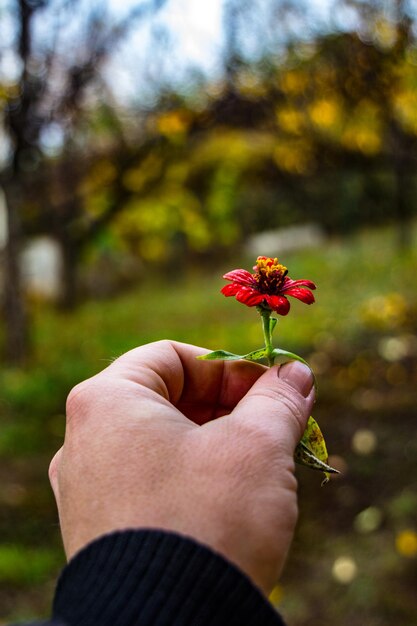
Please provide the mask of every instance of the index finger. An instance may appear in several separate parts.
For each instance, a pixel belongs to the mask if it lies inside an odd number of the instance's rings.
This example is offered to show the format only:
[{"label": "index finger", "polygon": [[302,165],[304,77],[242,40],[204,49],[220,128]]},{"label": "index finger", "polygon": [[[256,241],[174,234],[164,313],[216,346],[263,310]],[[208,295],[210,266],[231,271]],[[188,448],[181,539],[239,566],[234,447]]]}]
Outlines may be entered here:
[{"label": "index finger", "polygon": [[138,347],[126,353],[113,362],[106,371],[112,370],[122,377],[154,391],[172,403],[188,417],[199,424],[230,412],[267,368],[258,364],[246,361],[201,361],[196,357],[208,353],[208,349],[178,342],[165,340]]}]

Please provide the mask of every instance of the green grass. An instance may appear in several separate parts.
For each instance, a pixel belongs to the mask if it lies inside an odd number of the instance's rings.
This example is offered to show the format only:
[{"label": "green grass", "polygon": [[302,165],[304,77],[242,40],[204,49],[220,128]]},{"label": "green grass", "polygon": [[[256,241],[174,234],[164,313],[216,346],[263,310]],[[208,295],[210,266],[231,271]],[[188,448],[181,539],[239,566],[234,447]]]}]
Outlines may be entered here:
[{"label": "green grass", "polygon": [[[226,299],[218,291],[225,284],[221,277],[222,273],[233,268],[224,266],[213,275],[191,274],[178,283],[149,278],[134,291],[114,300],[87,303],[74,315],[60,315],[49,309],[38,311],[35,316],[35,337],[36,359],[43,366],[50,366],[70,375],[77,373],[72,371],[73,363],[78,363],[80,376],[87,370],[96,371],[105,366],[108,360],[137,345],[167,337],[181,341],[193,342],[212,348],[219,347],[245,350],[252,349],[262,342],[261,326],[256,312],[238,304],[232,298]],[[413,289],[417,257],[416,249],[401,254],[397,251],[395,234],[389,228],[378,231],[365,231],[346,240],[332,241],[322,248],[291,254],[280,260],[288,266],[292,278],[309,278],[317,282],[316,303],[310,308],[293,299],[290,315],[281,319],[276,332],[281,335],[280,342],[293,347],[313,343],[320,332],[350,338],[363,329],[363,305],[375,296],[401,293],[407,300],[416,293]],[[253,259],[235,261],[236,266],[252,267]]]},{"label": "green grass", "polygon": [[[261,326],[255,310],[240,305],[232,298],[225,299],[219,292],[224,283],[221,277],[222,272],[233,268],[224,266],[213,275],[193,274],[176,283],[149,278],[133,292],[111,301],[88,302],[73,315],[60,315],[48,309],[38,311],[35,317],[35,363],[68,377],[76,379],[105,367],[107,361],[136,345],[164,338],[169,338],[216,348],[247,351],[255,348],[262,343]],[[417,254],[414,250],[400,255],[395,244],[395,234],[389,229],[378,231],[367,231],[345,240],[331,242],[322,248],[289,255],[281,260],[288,265],[292,278],[308,278],[317,282],[316,303],[309,307],[293,299],[291,313],[280,321],[276,333],[280,345],[299,348],[315,342],[321,333],[349,339],[361,332],[363,325],[363,306],[374,296],[400,293],[408,300],[413,291]],[[252,267],[253,259],[236,261],[236,266]]]}]

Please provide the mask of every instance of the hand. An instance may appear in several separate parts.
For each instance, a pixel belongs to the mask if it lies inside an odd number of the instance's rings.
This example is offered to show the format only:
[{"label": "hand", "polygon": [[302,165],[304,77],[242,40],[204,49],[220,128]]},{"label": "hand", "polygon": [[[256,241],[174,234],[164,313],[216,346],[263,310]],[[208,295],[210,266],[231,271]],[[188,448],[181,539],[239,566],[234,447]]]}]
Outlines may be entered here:
[{"label": "hand", "polygon": [[65,443],[50,463],[50,478],[58,508],[64,545],[68,559],[90,541],[112,530],[130,528],[157,528],[171,530],[191,537],[215,550],[240,567],[265,593],[269,593],[281,572],[292,537],[297,516],[296,481],[294,474],[293,452],[304,430],[313,401],[312,376],[307,367],[297,362],[269,369],[246,361],[225,362],[195,360],[207,350],[166,340],[134,349],[119,358],[101,373],[75,387],[68,397]]}]

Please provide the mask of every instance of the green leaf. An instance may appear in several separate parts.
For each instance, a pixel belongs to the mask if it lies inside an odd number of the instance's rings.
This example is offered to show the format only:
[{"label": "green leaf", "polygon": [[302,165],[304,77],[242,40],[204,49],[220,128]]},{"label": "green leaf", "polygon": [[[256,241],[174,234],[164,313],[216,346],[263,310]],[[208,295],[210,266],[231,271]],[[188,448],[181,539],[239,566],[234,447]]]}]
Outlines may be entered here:
[{"label": "green leaf", "polygon": [[256,350],[249,353],[243,356],[244,360],[254,361],[258,361],[263,359],[267,357],[266,352],[267,352],[265,348],[261,348],[261,349]]},{"label": "green leaf", "polygon": [[245,358],[243,355],[239,355],[223,350],[217,350],[197,357],[197,359],[202,360],[237,360]]},{"label": "green leaf", "polygon": [[295,360],[299,361],[303,363],[309,367],[308,363],[301,357],[293,353],[283,350],[279,348],[274,348],[272,355],[273,355],[275,364],[283,364],[290,361]]},{"label": "green leaf", "polygon": [[198,356],[197,359],[202,360],[226,360],[228,361],[241,360],[258,361],[262,359],[266,358],[266,352],[265,348],[262,348],[251,352],[244,355],[239,355],[223,350],[219,350],[208,353],[204,355]]},{"label": "green leaf", "polygon": [[328,483],[330,473],[339,473],[337,470],[328,465],[328,454],[324,438],[320,428],[314,418],[309,417],[308,423],[301,440],[296,448],[294,457],[295,461],[312,469],[323,471],[325,474],[325,478],[322,484]]},{"label": "green leaf", "polygon": [[272,316],[269,320],[269,325],[270,335],[271,337],[278,321],[278,319],[276,318],[272,318]]}]

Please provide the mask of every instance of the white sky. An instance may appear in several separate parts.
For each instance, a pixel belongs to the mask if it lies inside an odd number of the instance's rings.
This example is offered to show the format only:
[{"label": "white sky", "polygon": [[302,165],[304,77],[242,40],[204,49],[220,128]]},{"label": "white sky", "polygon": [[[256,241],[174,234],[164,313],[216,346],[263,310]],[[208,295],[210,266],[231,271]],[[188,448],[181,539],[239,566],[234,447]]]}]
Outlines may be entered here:
[{"label": "white sky", "polygon": [[[222,71],[221,64],[224,41],[223,6],[225,0],[167,0],[166,4],[152,17],[147,17],[132,28],[132,34],[121,43],[106,71],[107,80],[116,87],[118,99],[122,100],[149,97],[154,92],[153,85],[160,87],[161,81],[184,83],[191,68],[214,77]],[[348,15],[331,9],[331,7],[341,7],[337,0],[298,0],[301,5],[306,6],[325,27],[330,25],[331,19],[336,19],[338,27],[349,27]],[[13,27],[3,12],[0,22],[0,38],[3,44],[3,55],[0,61],[0,76],[6,74],[11,75],[19,73],[19,67],[13,65],[14,60],[13,53],[7,42],[8,37],[13,31]],[[121,19],[139,3],[143,3],[147,0],[107,0],[110,14],[116,15]],[[256,38],[258,31],[249,22],[245,27],[244,39],[249,51],[259,44]],[[252,13],[252,18],[262,21],[262,7],[267,5],[267,0],[258,0],[257,11]],[[10,4],[12,0],[0,0],[0,9]],[[96,4],[101,0],[84,0],[83,5]],[[250,2],[250,0],[242,0],[242,6]],[[74,22],[75,29],[78,22]]]},{"label": "white sky", "polygon": [[[144,19],[144,25],[135,28],[132,35],[120,47],[120,52],[116,54],[107,74],[116,81],[123,95],[135,98],[139,92],[147,91],[152,92],[152,83],[160,81],[161,76],[167,78],[173,76],[181,80],[186,69],[191,66],[198,68],[204,73],[214,74],[220,58],[223,43],[222,36],[222,8],[223,0],[212,0],[201,2],[194,0],[168,0],[167,4],[150,20]],[[122,13],[120,0],[109,0],[109,7],[115,14],[123,14],[135,5],[135,0],[124,0]],[[159,37],[157,46],[154,37]]]},{"label": "white sky", "polygon": [[[135,98],[140,94],[152,93],[152,85],[164,78],[184,80],[186,70],[193,67],[214,77],[220,69],[221,55],[224,43],[223,34],[223,0],[169,0],[150,21],[145,19],[143,27],[134,28],[134,34],[123,43],[110,66],[107,75],[109,79],[116,82],[118,86],[119,96]],[[314,8],[315,15],[321,21],[328,24],[331,16],[330,8],[335,0],[309,0],[308,5]],[[112,12],[121,16],[128,12],[138,0],[109,0],[109,6]],[[164,36],[159,38],[157,46],[151,36],[155,34],[165,33],[166,45],[164,47]],[[250,23],[248,32],[250,36]]]}]

